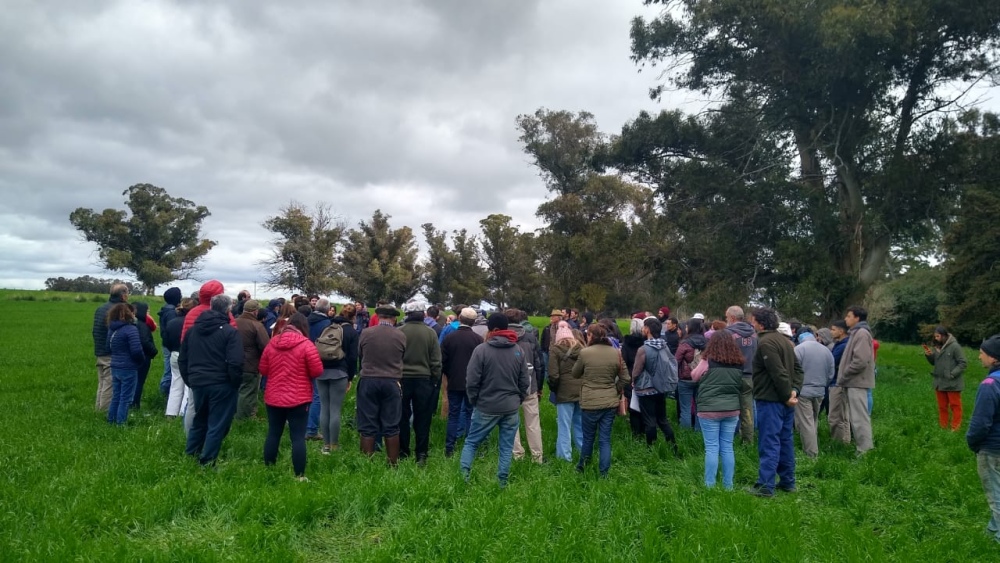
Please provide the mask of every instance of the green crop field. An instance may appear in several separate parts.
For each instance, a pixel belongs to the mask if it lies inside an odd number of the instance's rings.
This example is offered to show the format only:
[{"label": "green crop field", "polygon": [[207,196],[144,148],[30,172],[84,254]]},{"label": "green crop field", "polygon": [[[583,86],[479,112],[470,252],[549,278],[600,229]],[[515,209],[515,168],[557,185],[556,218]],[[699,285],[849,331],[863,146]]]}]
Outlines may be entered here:
[{"label": "green crop field", "polygon": [[[757,456],[754,446],[737,446],[737,491],[705,490],[701,483],[703,461],[700,435],[680,431],[681,458],[676,460],[661,442],[651,450],[629,438],[625,420],[616,421],[610,478],[600,480],[595,468],[580,476],[571,465],[554,460],[543,466],[516,461],[506,490],[496,484],[495,438],[467,484],[459,477],[458,458],[443,458],[444,422],[434,421],[430,463],[422,470],[409,459],[391,471],[379,455],[370,461],[359,454],[357,434],[345,429],[341,451],[327,458],[310,442],[307,484],[293,480],[287,437],[277,467],[263,466],[264,421],[237,422],[224,444],[217,471],[204,471],[183,454],[184,435],[179,421],[165,421],[157,384],[163,365],[156,359],[140,412],[134,412],[125,428],[110,427],[93,409],[96,381],[90,332],[94,303],[89,296],[0,290],[5,319],[0,334],[0,412],[4,413],[0,450],[0,561],[142,560],[479,561],[547,560],[558,561],[998,561],[1000,549],[984,532],[989,512],[963,434],[939,430],[928,366],[917,347],[884,344],[880,351],[874,419],[876,449],[860,460],[850,448],[832,446],[821,423],[821,457],[814,462],[798,456],[799,493],[758,500],[741,490],[754,482]],[[964,408],[971,413],[975,389],[984,372],[970,349]],[[541,418],[547,456],[554,458],[555,408],[545,400]]]}]

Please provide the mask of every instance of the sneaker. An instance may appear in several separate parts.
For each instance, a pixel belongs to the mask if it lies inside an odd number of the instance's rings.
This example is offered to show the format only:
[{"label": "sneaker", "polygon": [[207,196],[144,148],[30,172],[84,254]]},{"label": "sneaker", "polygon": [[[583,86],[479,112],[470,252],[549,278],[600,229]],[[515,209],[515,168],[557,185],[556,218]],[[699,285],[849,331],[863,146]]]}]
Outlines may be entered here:
[{"label": "sneaker", "polygon": [[305,475],[296,477],[296,480],[299,482],[309,482],[309,480]]},{"label": "sneaker", "polygon": [[324,445],[321,450],[322,455],[330,455],[331,453],[331,447],[327,445]]},{"label": "sneaker", "polygon": [[774,491],[770,489],[764,487],[758,484],[756,484],[748,490],[748,493],[754,496],[765,498],[770,498],[774,497]]},{"label": "sneaker", "polygon": [[779,485],[775,488],[778,490],[787,493],[796,493],[797,489],[795,485],[793,485],[789,487]]}]

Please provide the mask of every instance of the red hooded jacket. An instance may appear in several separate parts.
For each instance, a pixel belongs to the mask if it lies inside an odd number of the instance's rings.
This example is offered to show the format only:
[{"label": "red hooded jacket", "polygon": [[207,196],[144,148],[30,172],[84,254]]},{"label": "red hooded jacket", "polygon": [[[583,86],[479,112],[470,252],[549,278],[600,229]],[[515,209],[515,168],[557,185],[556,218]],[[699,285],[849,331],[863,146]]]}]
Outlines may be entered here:
[{"label": "red hooded jacket", "polygon": [[323,373],[323,366],[318,352],[314,344],[294,326],[288,326],[285,330],[271,339],[262,356],[259,365],[260,373],[268,377],[264,399],[266,405],[277,407],[293,407],[312,402],[313,395],[312,380]]},{"label": "red hooded jacket", "polygon": [[[210,309],[210,304],[211,298],[224,293],[224,287],[222,283],[216,280],[210,280],[201,286],[199,293],[199,304],[193,308],[185,315],[181,333],[182,342],[189,328],[193,326],[198,317],[203,312]],[[237,327],[234,317],[229,313],[230,324],[235,328]]]}]

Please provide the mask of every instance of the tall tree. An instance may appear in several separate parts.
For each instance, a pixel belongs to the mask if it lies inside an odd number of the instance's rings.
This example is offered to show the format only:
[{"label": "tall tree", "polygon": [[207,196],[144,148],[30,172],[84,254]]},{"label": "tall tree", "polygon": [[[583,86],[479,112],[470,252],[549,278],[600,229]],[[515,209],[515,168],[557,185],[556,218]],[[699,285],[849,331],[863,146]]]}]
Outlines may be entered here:
[{"label": "tall tree", "polygon": [[[810,259],[825,262],[830,276],[826,289],[830,313],[839,313],[847,303],[860,301],[870,285],[880,278],[892,246],[918,243],[933,234],[933,222],[947,218],[948,205],[940,205],[955,198],[942,186],[923,181],[924,159],[914,142],[921,120],[952,107],[957,99],[944,96],[950,86],[964,87],[996,72],[996,50],[1000,36],[1000,3],[975,0],[884,0],[865,2],[834,0],[755,1],[735,0],[646,0],[646,4],[668,4],[673,8],[648,21],[636,17],[631,30],[633,59],[641,63],[666,63],[670,80],[677,87],[716,94],[758,108],[767,132],[787,143],[786,159],[798,162],[800,192],[794,202],[799,214],[814,221],[800,236],[811,240]],[[652,91],[656,98],[663,88]]]},{"label": "tall tree", "polygon": [[123,192],[128,210],[106,209],[99,214],[88,208],[78,208],[70,214],[70,221],[86,240],[98,244],[99,264],[107,270],[133,273],[146,289],[148,295],[153,295],[156,287],[173,280],[190,278],[199,268],[199,263],[217,243],[207,239],[201,239],[201,224],[210,214],[206,207],[196,205],[187,199],[171,197],[163,188],[148,184],[135,184]]},{"label": "tall tree", "polygon": [[511,225],[511,217],[500,214],[492,214],[480,221],[482,235],[481,258],[485,265],[487,294],[487,299],[502,309],[510,305],[510,297],[518,280],[518,272],[523,266],[517,252],[520,233],[518,229]]},{"label": "tall tree", "polygon": [[452,238],[451,267],[449,288],[453,302],[477,304],[486,297],[486,276],[479,259],[480,255],[479,242],[476,236],[470,236],[464,228],[454,232]]},{"label": "tall tree", "polygon": [[265,283],[271,287],[302,291],[307,294],[329,294],[337,288],[340,278],[338,253],[343,240],[346,227],[337,221],[328,204],[320,203],[311,210],[300,203],[293,201],[279,210],[280,214],[268,218],[262,223],[263,227],[275,235],[271,256],[261,262],[265,276]]},{"label": "tall tree", "polygon": [[422,225],[425,241],[428,246],[428,257],[423,266],[423,277],[422,281],[424,294],[431,303],[451,303],[450,286],[450,262],[451,254],[447,244],[446,233],[441,230],[436,230],[431,222]]},{"label": "tall tree", "polygon": [[342,259],[344,274],[338,291],[352,299],[372,303],[382,300],[400,304],[412,297],[420,288],[421,268],[417,262],[417,249],[412,231],[408,226],[392,230],[389,224],[390,216],[376,209],[370,222],[361,222],[358,229],[349,230]]}]

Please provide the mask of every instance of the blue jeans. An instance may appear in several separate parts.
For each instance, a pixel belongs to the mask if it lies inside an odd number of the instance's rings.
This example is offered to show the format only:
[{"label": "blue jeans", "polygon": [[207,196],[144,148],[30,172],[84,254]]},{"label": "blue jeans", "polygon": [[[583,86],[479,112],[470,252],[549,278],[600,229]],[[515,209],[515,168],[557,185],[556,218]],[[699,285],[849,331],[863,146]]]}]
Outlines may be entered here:
[{"label": "blue jeans", "polygon": [[693,406],[694,398],[698,387],[698,383],[683,380],[678,382],[678,387],[677,392],[679,409],[680,425],[685,428],[700,430],[700,423],[696,416],[696,412]]},{"label": "blue jeans", "polygon": [[611,465],[611,432],[617,408],[594,410],[582,410],[582,428],[583,440],[580,459],[577,465],[577,470],[582,471],[593,452],[594,443],[596,437],[599,447],[599,469],[602,476],[606,475]]},{"label": "blue jeans", "polygon": [[1000,542],[1000,456],[993,455],[980,451],[977,455],[977,468],[991,514],[987,529],[993,536],[996,541]]},{"label": "blue jeans", "polygon": [[447,390],[448,404],[448,415],[446,433],[446,440],[445,449],[446,453],[452,453],[457,440],[460,436],[468,436],[471,424],[471,413],[472,409],[470,405],[465,391],[451,390]]},{"label": "blue jeans", "polygon": [[312,379],[312,383],[313,395],[312,402],[309,408],[306,430],[306,436],[316,436],[318,432],[321,410],[321,402],[316,379]]},{"label": "blue jeans", "polygon": [[107,419],[109,423],[122,425],[126,423],[128,416],[128,411],[132,403],[135,393],[138,377],[138,371],[133,369],[127,369],[111,368],[112,380],[112,398],[109,407]]},{"label": "blue jeans", "polygon": [[213,464],[218,456],[222,442],[230,430],[237,406],[238,388],[226,383],[191,388],[195,413],[191,428],[187,437],[185,454],[199,457],[199,462],[203,465]]},{"label": "blue jeans", "polygon": [[519,427],[519,411],[503,414],[487,414],[473,408],[470,429],[465,441],[461,456],[461,470],[464,477],[468,481],[472,464],[479,446],[488,436],[494,427],[499,427],[499,447],[498,478],[501,487],[506,486],[513,454],[513,443]]},{"label": "blue jeans", "polygon": [[704,481],[707,488],[715,487],[719,464],[719,458],[721,453],[723,476],[723,485],[726,490],[732,490],[735,470],[735,457],[733,447],[733,441],[739,421],[739,416],[717,419],[710,419],[706,418],[700,420],[705,451],[705,464]]},{"label": "blue jeans", "polygon": [[579,402],[556,403],[557,413],[557,427],[556,456],[566,461],[572,461],[572,445],[576,446],[577,450],[582,450],[583,443],[582,412]]},{"label": "blue jeans", "polygon": [[793,437],[794,409],[781,403],[757,400],[756,402],[759,424],[758,428],[759,476],[756,484],[760,487],[774,492],[776,473],[780,480],[780,488],[789,489],[795,487],[795,458]]},{"label": "blue jeans", "polygon": [[164,360],[164,372],[159,385],[159,389],[162,395],[166,396],[169,395],[172,373],[171,375],[170,357],[172,352],[164,347],[161,352]]}]

